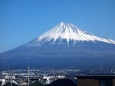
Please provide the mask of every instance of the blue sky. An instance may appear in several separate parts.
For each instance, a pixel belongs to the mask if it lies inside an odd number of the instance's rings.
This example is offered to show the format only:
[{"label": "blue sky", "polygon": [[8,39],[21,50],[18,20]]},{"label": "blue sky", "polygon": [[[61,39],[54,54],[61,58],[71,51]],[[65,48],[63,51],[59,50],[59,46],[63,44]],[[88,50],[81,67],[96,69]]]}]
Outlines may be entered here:
[{"label": "blue sky", "polygon": [[81,29],[92,33],[95,35],[102,37],[107,37],[112,39],[115,40],[115,0],[0,0],[0,52],[2,52],[15,48],[28,42],[39,36],[50,29],[54,28],[53,27],[61,22],[73,23],[75,25]]}]

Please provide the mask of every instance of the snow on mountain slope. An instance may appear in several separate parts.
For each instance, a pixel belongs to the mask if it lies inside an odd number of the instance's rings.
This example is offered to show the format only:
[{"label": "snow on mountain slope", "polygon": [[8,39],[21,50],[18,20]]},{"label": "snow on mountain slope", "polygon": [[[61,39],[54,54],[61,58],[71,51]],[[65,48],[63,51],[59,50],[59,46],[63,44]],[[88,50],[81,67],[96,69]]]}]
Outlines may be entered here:
[{"label": "snow on mountain slope", "polygon": [[36,43],[37,42],[43,41],[43,43],[46,42],[48,42],[52,40],[55,42],[56,40],[60,39],[60,41],[61,43],[61,40],[66,39],[66,40],[68,43],[68,45],[70,40],[74,41],[74,44],[79,41],[93,41],[91,42],[99,41],[108,43],[115,44],[115,41],[110,39],[105,38],[101,38],[94,35],[85,31],[81,30],[77,27],[72,24],[68,23],[61,22],[61,23],[54,28],[45,33],[36,39]]}]

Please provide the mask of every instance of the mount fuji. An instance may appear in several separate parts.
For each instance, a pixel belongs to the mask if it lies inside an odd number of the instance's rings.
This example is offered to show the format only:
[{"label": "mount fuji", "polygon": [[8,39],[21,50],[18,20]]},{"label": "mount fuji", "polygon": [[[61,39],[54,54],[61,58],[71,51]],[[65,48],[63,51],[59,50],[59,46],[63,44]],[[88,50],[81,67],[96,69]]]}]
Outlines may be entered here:
[{"label": "mount fuji", "polygon": [[53,43],[60,43],[64,41],[62,40],[65,40],[66,44],[67,42],[69,47],[69,42],[73,41],[73,47],[76,43],[77,42],[81,41],[84,42],[88,41],[87,42],[89,41],[96,42],[96,41],[108,43],[113,44],[115,44],[115,41],[110,39],[105,38],[101,38],[94,35],[85,31],[81,30],[77,27],[72,24],[62,22],[54,28],[45,33],[36,39],[34,40],[32,44],[35,43],[39,43],[43,44],[48,42]]},{"label": "mount fuji", "polygon": [[115,41],[107,38],[103,38],[96,36],[91,33],[81,30],[77,27],[72,24],[62,22],[56,26],[52,29],[48,31],[42,35],[27,43],[21,46],[6,52],[0,54],[0,61],[1,68],[9,67],[16,68],[26,67],[29,65],[33,67],[55,67],[82,66],[86,67],[91,65],[98,66],[106,65],[109,66],[113,66],[115,61]]}]

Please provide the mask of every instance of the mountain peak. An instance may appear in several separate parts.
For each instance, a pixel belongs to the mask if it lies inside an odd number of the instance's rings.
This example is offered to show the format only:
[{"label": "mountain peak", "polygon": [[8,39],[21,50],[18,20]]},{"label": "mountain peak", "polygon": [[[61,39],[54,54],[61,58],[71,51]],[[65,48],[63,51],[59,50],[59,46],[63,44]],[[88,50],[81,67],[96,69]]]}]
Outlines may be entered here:
[{"label": "mountain peak", "polygon": [[48,31],[39,37],[34,41],[39,42],[43,42],[41,43],[50,42],[52,39],[54,43],[55,42],[57,41],[55,40],[60,40],[59,42],[63,41],[62,40],[66,40],[66,41],[69,45],[69,41],[74,41],[74,43],[72,44],[74,44],[79,41],[93,41],[91,42],[99,41],[108,43],[112,43],[115,44],[115,41],[109,39],[103,38],[98,37],[88,32],[81,30],[77,27],[74,25],[70,23],[66,23],[62,22],[56,26],[52,29]]}]

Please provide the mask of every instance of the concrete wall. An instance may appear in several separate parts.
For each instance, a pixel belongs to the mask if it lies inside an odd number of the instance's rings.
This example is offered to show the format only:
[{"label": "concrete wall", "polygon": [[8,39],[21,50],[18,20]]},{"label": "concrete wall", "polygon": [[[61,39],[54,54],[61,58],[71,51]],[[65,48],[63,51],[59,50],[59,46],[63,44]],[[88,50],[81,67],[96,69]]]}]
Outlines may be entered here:
[{"label": "concrete wall", "polygon": [[77,82],[77,86],[99,86],[99,80],[91,79],[78,79]]}]

